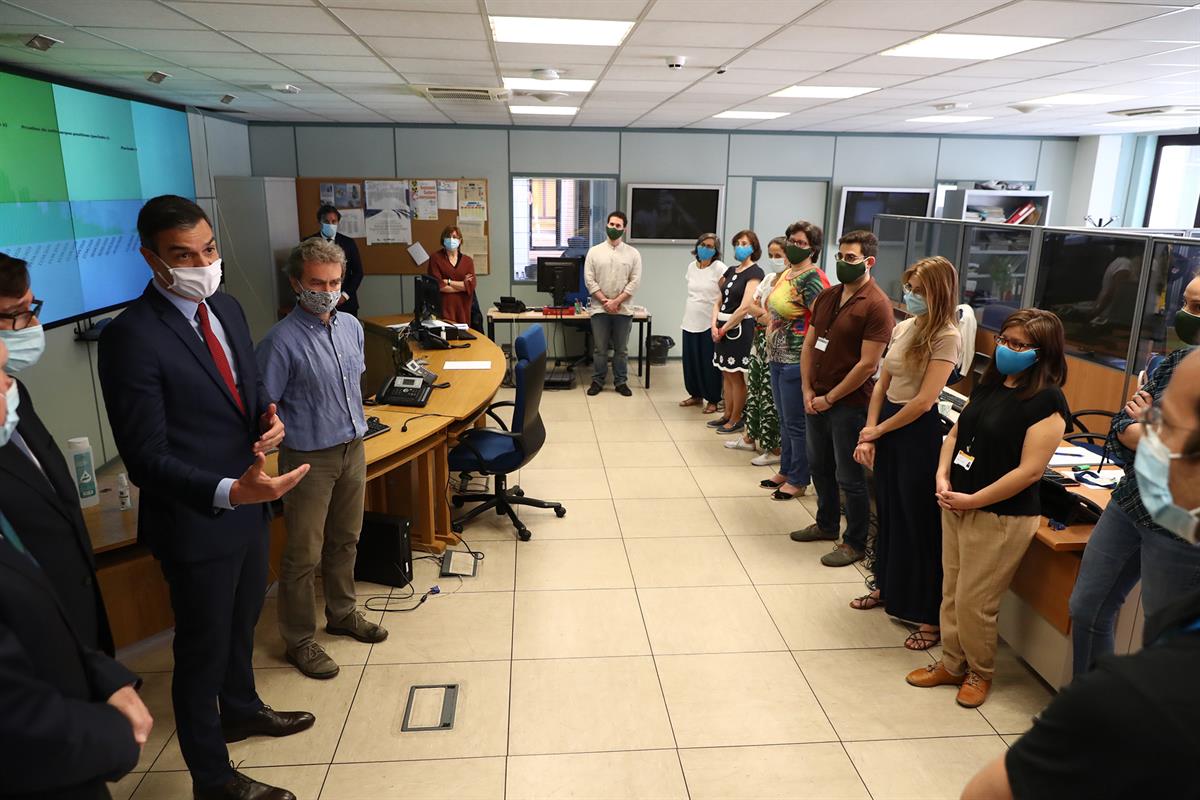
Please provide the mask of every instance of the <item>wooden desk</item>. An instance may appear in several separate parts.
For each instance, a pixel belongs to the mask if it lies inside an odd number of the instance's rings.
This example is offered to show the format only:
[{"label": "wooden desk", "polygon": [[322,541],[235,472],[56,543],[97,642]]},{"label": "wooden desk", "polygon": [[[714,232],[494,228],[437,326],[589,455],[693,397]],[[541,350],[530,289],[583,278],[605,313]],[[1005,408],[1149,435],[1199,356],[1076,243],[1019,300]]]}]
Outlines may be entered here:
[{"label": "wooden desk", "polygon": [[[589,321],[592,314],[585,312],[565,316],[557,315],[545,315],[541,310],[534,310],[518,313],[503,313],[493,307],[487,310],[488,339],[495,340],[495,326],[497,322],[507,323],[511,327],[518,324],[547,323],[560,323],[574,321]],[[638,328],[637,373],[640,378],[643,374],[643,361],[645,361],[645,388],[650,388],[650,372],[651,364],[645,349],[648,345],[648,340],[652,333],[652,315],[645,311],[631,315]]]}]

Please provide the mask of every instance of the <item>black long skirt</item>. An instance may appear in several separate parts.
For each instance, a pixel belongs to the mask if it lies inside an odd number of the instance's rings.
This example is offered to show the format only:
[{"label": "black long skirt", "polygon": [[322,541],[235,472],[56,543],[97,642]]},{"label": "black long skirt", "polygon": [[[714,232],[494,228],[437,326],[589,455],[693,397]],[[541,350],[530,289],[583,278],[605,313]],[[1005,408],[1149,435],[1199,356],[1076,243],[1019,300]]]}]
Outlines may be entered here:
[{"label": "black long skirt", "polygon": [[[888,614],[911,623],[938,625],[942,595],[941,514],[935,498],[937,469],[943,433],[938,413],[935,407],[907,425],[884,435],[876,443],[875,467],[876,497],[879,526],[875,565],[875,579]],[[881,422],[898,412],[901,407],[886,400],[880,416]]]}]

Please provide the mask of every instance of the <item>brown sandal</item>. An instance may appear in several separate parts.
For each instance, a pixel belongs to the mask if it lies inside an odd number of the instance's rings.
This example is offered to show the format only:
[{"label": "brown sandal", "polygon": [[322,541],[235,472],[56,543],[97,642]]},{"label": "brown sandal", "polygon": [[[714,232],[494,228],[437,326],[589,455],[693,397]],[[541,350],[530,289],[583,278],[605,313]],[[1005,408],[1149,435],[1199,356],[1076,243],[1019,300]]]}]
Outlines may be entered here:
[{"label": "brown sandal", "polygon": [[709,414],[716,413],[720,410],[716,404],[709,403],[703,410],[702,414]]},{"label": "brown sandal", "polygon": [[852,609],[861,610],[869,610],[879,606],[883,603],[882,598],[874,596],[870,593],[853,599],[849,604]]},{"label": "brown sandal", "polygon": [[690,397],[686,399],[679,402],[678,405],[681,407],[690,407],[698,405],[702,402],[700,398]]},{"label": "brown sandal", "polygon": [[906,639],[904,645],[907,649],[915,651],[923,651],[928,650],[938,644],[941,640],[940,631],[923,631],[918,629],[910,634]]}]

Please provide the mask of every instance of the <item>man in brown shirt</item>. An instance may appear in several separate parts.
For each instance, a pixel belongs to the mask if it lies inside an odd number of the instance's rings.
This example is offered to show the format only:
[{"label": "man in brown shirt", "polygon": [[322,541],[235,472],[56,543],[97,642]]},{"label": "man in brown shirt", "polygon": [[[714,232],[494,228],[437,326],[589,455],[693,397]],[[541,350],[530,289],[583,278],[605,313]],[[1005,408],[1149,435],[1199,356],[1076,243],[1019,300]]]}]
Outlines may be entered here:
[{"label": "man in brown shirt", "polygon": [[802,350],[801,371],[806,415],[808,457],[818,500],[816,523],[791,534],[793,541],[838,540],[840,523],[840,491],[845,495],[846,529],[843,542],[820,559],[825,566],[847,566],[865,557],[870,508],[864,469],[852,456],[864,424],[877,370],[894,325],[893,305],[870,276],[879,243],[870,231],[847,232],[839,241],[837,276],[841,283],[824,290],[813,303],[809,331]]}]

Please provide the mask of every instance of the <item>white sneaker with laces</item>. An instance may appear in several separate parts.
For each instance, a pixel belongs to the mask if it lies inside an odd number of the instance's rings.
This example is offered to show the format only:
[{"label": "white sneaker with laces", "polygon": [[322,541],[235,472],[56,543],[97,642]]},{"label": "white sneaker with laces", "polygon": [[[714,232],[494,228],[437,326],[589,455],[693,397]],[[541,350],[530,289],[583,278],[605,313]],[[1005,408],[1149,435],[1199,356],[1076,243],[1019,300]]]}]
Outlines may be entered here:
[{"label": "white sneaker with laces", "polygon": [[761,454],[751,460],[750,464],[757,466],[767,466],[779,464],[781,463],[781,456],[768,451]]},{"label": "white sneaker with laces", "polygon": [[736,438],[724,441],[724,447],[729,449],[742,450],[753,452],[756,452],[755,444],[746,442],[741,436],[736,437]]}]

